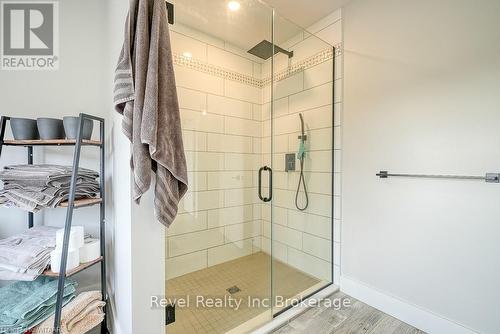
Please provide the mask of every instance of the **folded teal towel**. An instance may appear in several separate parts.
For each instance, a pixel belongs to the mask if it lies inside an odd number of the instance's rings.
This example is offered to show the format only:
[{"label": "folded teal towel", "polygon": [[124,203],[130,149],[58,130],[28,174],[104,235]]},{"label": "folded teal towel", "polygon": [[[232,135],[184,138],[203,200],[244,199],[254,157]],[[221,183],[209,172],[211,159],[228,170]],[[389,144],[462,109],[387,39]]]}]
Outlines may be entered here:
[{"label": "folded teal towel", "polygon": [[[53,278],[44,277],[40,277],[33,281],[29,282],[25,281],[16,282],[0,289],[0,334],[7,333],[22,333],[40,323],[52,315],[55,311],[58,280]],[[65,281],[63,304],[64,306],[75,297],[76,287],[77,283],[67,278]]]}]

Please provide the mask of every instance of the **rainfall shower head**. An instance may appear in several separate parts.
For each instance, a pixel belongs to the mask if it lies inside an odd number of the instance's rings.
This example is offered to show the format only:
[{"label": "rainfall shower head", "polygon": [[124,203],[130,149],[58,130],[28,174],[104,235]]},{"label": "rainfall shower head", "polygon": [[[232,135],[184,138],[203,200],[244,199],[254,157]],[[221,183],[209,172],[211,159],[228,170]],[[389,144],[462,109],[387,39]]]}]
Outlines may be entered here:
[{"label": "rainfall shower head", "polygon": [[[247,52],[262,59],[266,60],[270,58],[273,54],[273,44],[267,40],[263,40],[263,41],[259,43]],[[293,57],[293,51],[288,51],[283,49],[276,45],[274,45],[274,54],[276,54],[280,52],[284,54],[288,55],[289,58]]]}]

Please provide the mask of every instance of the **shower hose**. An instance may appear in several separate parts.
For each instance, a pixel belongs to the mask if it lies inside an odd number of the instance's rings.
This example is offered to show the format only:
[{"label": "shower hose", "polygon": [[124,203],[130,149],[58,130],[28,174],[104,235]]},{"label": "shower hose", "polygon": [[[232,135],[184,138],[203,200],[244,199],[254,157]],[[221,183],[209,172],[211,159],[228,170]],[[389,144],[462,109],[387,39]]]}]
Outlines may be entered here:
[{"label": "shower hose", "polygon": [[[297,155],[300,162],[300,173],[295,199],[295,205],[298,210],[303,211],[307,209],[309,201],[308,196],[304,175],[304,171],[305,149],[305,142],[306,138],[304,128],[304,123],[302,114],[299,114],[301,123],[301,130],[302,136],[301,134],[300,140],[299,151]],[[302,184],[304,192],[305,198],[305,204],[302,206],[299,205],[299,196],[301,185]]]},{"label": "shower hose", "polygon": [[[295,200],[295,204],[298,210],[303,211],[307,209],[309,200],[308,199],[308,194],[305,182],[303,170],[304,163],[304,159],[300,159],[300,174]],[[302,183],[304,191],[305,198],[305,202],[304,206],[300,207],[298,199],[301,185]]]}]

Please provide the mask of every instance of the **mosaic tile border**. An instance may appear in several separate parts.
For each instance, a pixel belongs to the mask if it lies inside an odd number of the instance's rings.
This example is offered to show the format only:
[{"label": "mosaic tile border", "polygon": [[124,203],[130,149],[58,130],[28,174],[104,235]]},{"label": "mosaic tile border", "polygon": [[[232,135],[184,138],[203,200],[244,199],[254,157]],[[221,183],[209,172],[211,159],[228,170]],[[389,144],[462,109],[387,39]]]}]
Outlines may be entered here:
[{"label": "mosaic tile border", "polygon": [[174,53],[173,56],[173,60],[174,64],[214,76],[226,79],[259,88],[263,87],[262,86],[262,80],[253,77],[249,75],[242,74],[235,71],[228,70],[222,67],[214,65],[188,57]]},{"label": "mosaic tile border", "polygon": [[[334,56],[332,48],[328,48],[316,54],[282,70],[274,74],[274,81],[278,82],[287,78],[295,74],[303,71],[313,67],[329,60],[333,59]],[[342,47],[340,44],[335,47],[335,57],[341,56],[342,52]],[[262,79],[262,87],[271,84],[271,76],[266,78]]]},{"label": "mosaic tile border", "polygon": [[[178,54],[174,53],[173,56],[173,61],[175,65],[181,66],[207,74],[221,78],[237,82],[257,88],[262,88],[271,83],[271,78],[270,76],[263,79],[253,77],[253,76],[226,69],[222,67]],[[339,56],[344,52],[341,43],[335,46],[335,56],[332,48],[326,49],[289,67],[274,74],[274,80],[279,81],[283,80],[295,74],[303,71],[327,61]]]}]

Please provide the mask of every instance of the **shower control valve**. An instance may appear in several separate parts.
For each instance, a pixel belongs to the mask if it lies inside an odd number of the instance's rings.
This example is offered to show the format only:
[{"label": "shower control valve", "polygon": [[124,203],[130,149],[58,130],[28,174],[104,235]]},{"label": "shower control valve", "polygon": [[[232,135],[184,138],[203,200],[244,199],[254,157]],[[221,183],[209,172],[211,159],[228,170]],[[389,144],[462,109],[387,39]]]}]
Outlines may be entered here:
[{"label": "shower control valve", "polygon": [[296,170],[296,157],[295,153],[287,153],[289,154],[285,154],[285,172],[294,171]]}]

